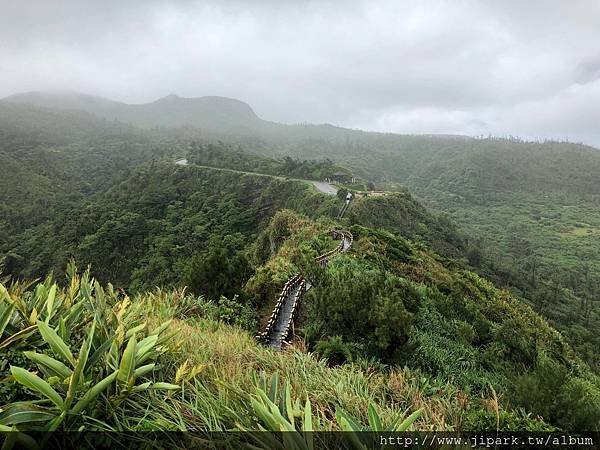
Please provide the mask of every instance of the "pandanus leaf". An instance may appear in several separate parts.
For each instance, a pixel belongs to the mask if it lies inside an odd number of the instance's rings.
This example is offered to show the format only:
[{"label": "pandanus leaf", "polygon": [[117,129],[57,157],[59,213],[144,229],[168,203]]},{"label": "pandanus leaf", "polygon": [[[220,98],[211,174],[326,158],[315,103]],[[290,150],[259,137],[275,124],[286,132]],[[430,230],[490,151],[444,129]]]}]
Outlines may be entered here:
[{"label": "pandanus leaf", "polygon": [[392,429],[394,431],[399,432],[403,432],[408,430],[411,426],[421,415],[423,411],[423,409],[419,409],[414,412],[405,419],[400,423],[395,425]]},{"label": "pandanus leaf", "polygon": [[163,382],[155,382],[157,383],[153,383],[150,387],[150,389],[163,390],[176,390],[181,389],[179,385]]},{"label": "pandanus leaf", "polygon": [[10,320],[14,310],[14,305],[10,304],[6,304],[0,303],[0,336],[1,338],[4,331]]},{"label": "pandanus leaf", "polygon": [[71,410],[70,414],[76,415],[81,413],[95,398],[109,387],[115,380],[117,376],[118,372],[115,371],[106,377],[95,385],[89,390],[85,394],[75,405]]},{"label": "pandanus leaf", "polygon": [[313,434],[312,411],[310,400],[309,401],[308,396],[305,403],[304,411],[303,430],[306,434],[304,436],[309,450],[313,450],[314,448]]},{"label": "pandanus leaf", "polygon": [[6,339],[0,343],[0,349],[6,348],[21,340],[26,338],[35,332],[37,325],[32,325],[10,336]]},{"label": "pandanus leaf", "polygon": [[155,363],[151,363],[137,368],[134,372],[136,378],[140,377],[150,372],[154,369],[155,365]]},{"label": "pandanus leaf", "polygon": [[371,403],[368,408],[368,419],[371,430],[372,431],[384,431],[381,421],[378,414],[377,413],[373,404]]},{"label": "pandanus leaf", "polygon": [[42,422],[51,420],[55,418],[56,414],[49,410],[28,402],[23,402],[21,403],[17,403],[9,404],[0,414],[0,424],[7,426],[33,422]]},{"label": "pandanus leaf", "polygon": [[117,378],[118,382],[124,385],[128,385],[131,379],[134,374],[135,368],[135,356],[136,338],[134,334],[129,340],[127,345],[123,353],[119,366]]},{"label": "pandanus leaf", "polygon": [[90,351],[95,329],[95,323],[93,323],[87,338],[84,342],[80,350],[76,364],[70,379],[65,402],[65,409],[69,408],[75,396],[76,391],[80,381],[83,377],[84,371]]},{"label": "pandanus leaf", "polygon": [[53,284],[49,291],[48,296],[46,300],[46,311],[47,313],[45,323],[49,323],[53,313],[56,294],[57,289],[57,285]]}]

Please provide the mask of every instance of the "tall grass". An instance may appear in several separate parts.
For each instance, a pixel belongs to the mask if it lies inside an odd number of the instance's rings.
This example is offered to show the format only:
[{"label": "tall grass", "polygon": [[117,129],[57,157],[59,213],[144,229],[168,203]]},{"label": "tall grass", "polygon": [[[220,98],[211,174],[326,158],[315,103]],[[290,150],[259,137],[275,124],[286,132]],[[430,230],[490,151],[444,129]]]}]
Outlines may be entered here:
[{"label": "tall grass", "polygon": [[[196,376],[183,384],[182,392],[175,395],[169,403],[160,402],[151,413],[157,421],[166,420],[184,430],[210,431],[243,428],[256,430],[260,422],[251,414],[240,414],[252,409],[247,397],[254,394],[257,385],[256,374],[262,372],[271,375],[277,373],[282,382],[289,383],[294,398],[309,399],[318,429],[325,430],[340,430],[340,425],[334,420],[337,410],[341,408],[362,423],[368,423],[369,405],[376,405],[382,421],[389,424],[399,415],[422,409],[423,413],[413,426],[420,430],[446,430],[458,427],[469,403],[465,395],[448,385],[441,385],[434,396],[421,391],[419,376],[399,368],[384,374],[357,364],[348,364],[332,368],[326,362],[292,347],[286,352],[275,351],[259,345],[243,330],[210,320],[190,318],[171,322],[171,328],[178,330],[181,346],[167,355],[168,362],[163,365],[162,377],[169,377],[185,360],[204,369]],[[148,402],[155,402],[150,396]]]},{"label": "tall grass", "polygon": [[[68,285],[61,289],[50,280],[30,286],[17,283],[2,290],[4,317],[8,316],[1,341],[26,330],[5,355],[13,366],[19,352],[35,350],[38,355],[21,371],[13,371],[13,378],[4,380],[11,390],[20,381],[27,389],[14,391],[15,400],[30,401],[30,414],[41,407],[52,425],[67,430],[168,430],[187,431],[201,437],[215,431],[258,430],[266,426],[264,411],[257,409],[257,401],[267,408],[273,407],[261,395],[260,373],[269,378],[277,374],[280,393],[289,385],[289,397],[294,400],[293,415],[310,408],[310,428],[316,430],[340,430],[355,426],[367,429],[375,424],[402,424],[401,418],[411,417],[409,425],[418,430],[459,430],[472,403],[465,394],[448,384],[438,382],[406,369],[382,369],[362,360],[336,367],[328,366],[327,361],[305,351],[300,343],[281,353],[259,345],[247,330],[219,321],[218,305],[207,305],[204,300],[179,291],[156,290],[130,298],[110,286],[102,287],[86,273],[81,276],[71,272]],[[86,398],[86,393],[100,382],[105,384],[89,402],[83,401],[84,415],[70,414],[65,404],[71,408]],[[38,374],[50,384],[58,396],[34,378]],[[56,373],[66,372],[63,379],[48,372],[48,360]],[[150,357],[143,356],[145,344],[150,345]],[[0,405],[0,415],[6,412],[10,405]],[[37,396],[30,388],[40,386]],[[306,416],[296,424],[307,422]],[[419,415],[410,416],[419,409]]]}]

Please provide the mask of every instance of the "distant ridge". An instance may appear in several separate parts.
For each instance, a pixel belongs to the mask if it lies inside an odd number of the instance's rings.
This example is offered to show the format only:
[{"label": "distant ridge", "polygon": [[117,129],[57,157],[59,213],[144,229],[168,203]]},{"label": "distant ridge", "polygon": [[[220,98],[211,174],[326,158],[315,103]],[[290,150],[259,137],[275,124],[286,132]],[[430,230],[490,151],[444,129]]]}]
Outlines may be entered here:
[{"label": "distant ridge", "polygon": [[[145,128],[162,128],[179,138],[191,140],[200,139],[218,140],[242,146],[251,152],[278,157],[287,155],[297,159],[318,159],[327,158],[350,169],[359,177],[370,181],[399,183],[419,194],[444,193],[451,198],[481,198],[491,192],[567,193],[597,198],[600,192],[596,174],[600,172],[600,151],[590,146],[561,142],[531,142],[502,138],[477,138],[454,135],[418,135],[370,132],[324,124],[319,125],[303,124],[292,125],[267,121],[260,118],[247,103],[231,98],[213,96],[185,98],[172,94],[149,103],[139,104],[128,104],[77,92],[28,92],[10,96],[0,102],[0,113],[3,106],[37,107],[67,110],[73,115],[76,110],[93,114],[101,118]],[[50,117],[54,115],[50,109],[44,113]]]},{"label": "distant ridge", "polygon": [[83,110],[101,117],[111,120],[117,120],[139,126],[146,127],[178,127],[187,126],[217,130],[222,130],[234,127],[255,127],[263,121],[259,118],[248,104],[238,100],[224,97],[212,96],[193,98],[185,98],[172,94],[149,103],[137,104],[128,104],[77,92],[64,91],[50,92],[34,91],[12,95],[3,99],[3,101],[17,103],[24,103],[46,108]]}]

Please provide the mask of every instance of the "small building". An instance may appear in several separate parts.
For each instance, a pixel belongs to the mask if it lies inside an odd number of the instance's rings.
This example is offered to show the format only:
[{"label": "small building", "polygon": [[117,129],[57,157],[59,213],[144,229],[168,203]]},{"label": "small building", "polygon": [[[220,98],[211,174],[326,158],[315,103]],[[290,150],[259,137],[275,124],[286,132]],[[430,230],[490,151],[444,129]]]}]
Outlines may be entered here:
[{"label": "small building", "polygon": [[356,183],[356,178],[351,174],[344,172],[339,171],[332,174],[332,182],[343,183],[348,184],[352,184]]}]

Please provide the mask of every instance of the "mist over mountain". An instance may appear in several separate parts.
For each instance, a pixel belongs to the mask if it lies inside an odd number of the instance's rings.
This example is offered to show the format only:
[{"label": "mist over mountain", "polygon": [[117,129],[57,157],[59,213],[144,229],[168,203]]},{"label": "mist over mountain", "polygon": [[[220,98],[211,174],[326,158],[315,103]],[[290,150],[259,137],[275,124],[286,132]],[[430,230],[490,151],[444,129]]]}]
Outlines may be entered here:
[{"label": "mist over mountain", "polygon": [[600,169],[600,151],[590,146],[566,142],[528,142],[513,138],[476,138],[448,135],[402,135],[390,133],[367,132],[328,125],[297,124],[293,125],[266,121],[257,116],[250,105],[238,100],[224,97],[183,98],[171,95],[149,103],[132,105],[86,94],[70,92],[28,92],[9,96],[1,101],[8,103],[17,103],[49,108],[80,110],[108,119],[147,128],[157,127],[177,128],[180,135],[192,138],[214,138],[233,143],[242,143],[255,153],[277,156],[287,155],[296,158],[318,159],[326,157],[346,165],[362,177],[372,181],[393,182],[423,190],[433,190],[463,197],[473,195],[473,187],[480,188],[479,196],[486,192],[511,192],[516,189],[531,192],[567,192],[594,195],[600,194],[600,184],[596,183],[593,173]]},{"label": "mist over mountain", "polygon": [[251,448],[304,450],[406,447],[531,446],[596,448],[600,434],[600,27],[599,0],[462,1],[381,1],[165,0],[67,0],[49,1],[3,1],[0,17],[0,450],[19,448]]},{"label": "mist over mountain", "polygon": [[223,97],[211,96],[195,98],[184,98],[173,95],[166,96],[150,103],[132,105],[82,93],[72,92],[42,92],[38,91],[12,95],[2,100],[7,102],[24,103],[49,108],[82,110],[110,120],[117,120],[122,122],[144,127],[181,127],[186,126],[219,130],[227,130],[232,128],[243,127],[252,128],[260,125],[262,121],[256,115],[249,105],[237,100]]},{"label": "mist over mountain", "polygon": [[[60,274],[71,261],[92,266],[92,273],[109,293],[129,291],[136,309],[146,301],[179,320],[173,328],[190,327],[192,335],[205,336],[194,320],[232,325],[222,336],[228,352],[237,332],[250,341],[272,312],[279,290],[294,273],[308,273],[316,283],[301,310],[296,334],[303,336],[310,352],[332,364],[383,364],[419,373],[420,379],[442,380],[449,393],[461,388],[475,396],[485,395],[490,385],[504,396],[500,420],[475,401],[467,404],[463,420],[453,422],[454,412],[444,411],[451,426],[486,430],[488,422],[507,430],[597,427],[600,403],[592,401],[582,414],[582,401],[598,395],[600,309],[596,300],[600,268],[598,189],[595,175],[600,169],[600,151],[578,144],[440,135],[402,135],[346,129],[330,125],[282,124],[262,120],[243,102],[221,97],[182,98],[172,95],[147,104],[130,105],[84,94],[35,92],[15,95],[0,101],[0,165],[4,170],[4,187],[0,193],[0,257],[3,279],[16,281],[8,287],[9,298],[39,298],[22,292],[19,283],[34,279],[47,279],[35,288],[36,296],[52,287],[48,273]],[[314,268],[314,256],[337,245],[328,234],[332,228],[350,229],[356,241],[348,254],[324,268]],[[331,178],[339,172],[359,178],[357,182],[338,181],[338,196],[319,193],[310,181]],[[11,401],[29,397],[0,381]],[[175,293],[159,301],[154,296],[170,289]],[[218,418],[230,428],[236,425],[223,415]],[[347,191],[357,196],[347,207]],[[251,412],[236,420],[253,421]],[[252,342],[252,352],[267,352]],[[166,370],[160,375],[172,379],[177,376]],[[187,158],[188,165],[174,164],[180,158]],[[242,389],[253,384],[235,380]],[[80,280],[87,293],[88,277]],[[348,214],[338,216],[342,203]],[[2,381],[9,373],[0,368]]]}]

